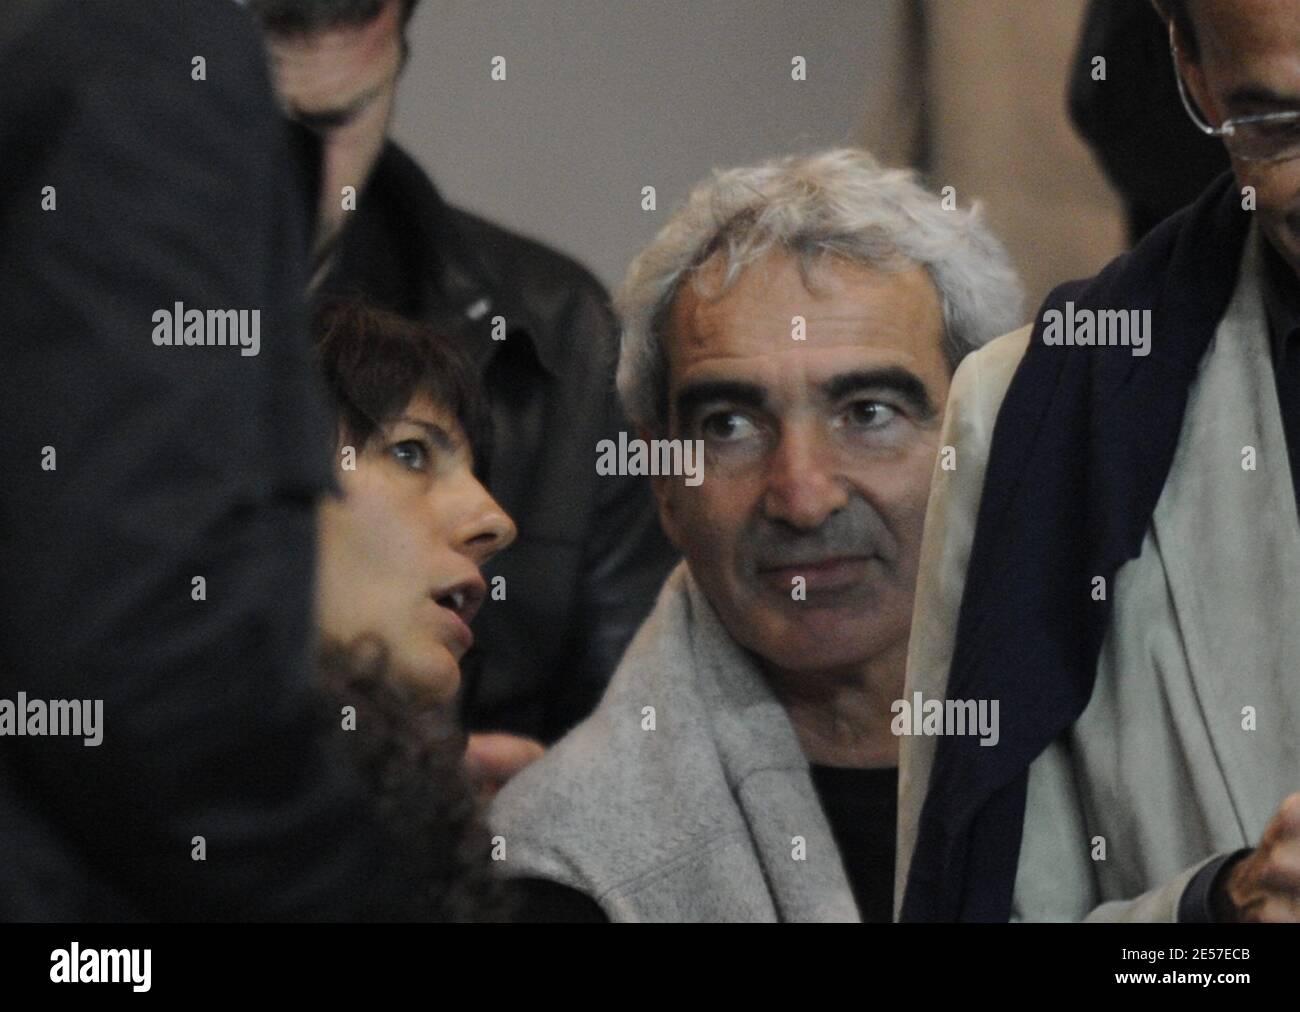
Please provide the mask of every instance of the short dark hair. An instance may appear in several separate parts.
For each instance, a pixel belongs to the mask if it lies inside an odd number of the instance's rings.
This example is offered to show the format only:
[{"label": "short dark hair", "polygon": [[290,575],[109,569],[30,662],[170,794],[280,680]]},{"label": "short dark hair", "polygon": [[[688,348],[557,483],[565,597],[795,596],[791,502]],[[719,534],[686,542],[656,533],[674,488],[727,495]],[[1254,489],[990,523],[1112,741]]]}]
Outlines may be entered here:
[{"label": "short dark hair", "polygon": [[[376,18],[387,0],[250,0],[249,7],[268,31],[289,34],[302,34],[340,26],[365,24]],[[420,0],[402,0],[403,8],[402,23],[404,27],[409,21]]]},{"label": "short dark hair", "polygon": [[482,388],[468,361],[448,340],[429,327],[354,299],[335,299],[324,302],[316,312],[313,343],[316,361],[331,397],[337,430],[361,447],[403,411],[414,397],[423,395],[453,416],[461,427],[474,454],[476,474],[486,473],[491,441],[490,415]]},{"label": "short dark hair", "polygon": [[1162,17],[1174,23],[1179,38],[1186,50],[1186,55],[1194,60],[1199,59],[1199,49],[1190,10],[1191,0],[1151,0]]}]

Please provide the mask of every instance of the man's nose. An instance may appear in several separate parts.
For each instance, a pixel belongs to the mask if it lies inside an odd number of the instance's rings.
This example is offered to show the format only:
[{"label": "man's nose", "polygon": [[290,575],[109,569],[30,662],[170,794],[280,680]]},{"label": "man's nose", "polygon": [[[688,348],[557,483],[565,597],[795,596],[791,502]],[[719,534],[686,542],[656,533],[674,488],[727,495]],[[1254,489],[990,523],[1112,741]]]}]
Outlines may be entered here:
[{"label": "man's nose", "polygon": [[847,505],[848,493],[839,480],[837,452],[830,439],[810,424],[787,427],[769,459],[764,494],[764,512],[769,519],[780,520],[800,530],[815,530],[832,514]]}]

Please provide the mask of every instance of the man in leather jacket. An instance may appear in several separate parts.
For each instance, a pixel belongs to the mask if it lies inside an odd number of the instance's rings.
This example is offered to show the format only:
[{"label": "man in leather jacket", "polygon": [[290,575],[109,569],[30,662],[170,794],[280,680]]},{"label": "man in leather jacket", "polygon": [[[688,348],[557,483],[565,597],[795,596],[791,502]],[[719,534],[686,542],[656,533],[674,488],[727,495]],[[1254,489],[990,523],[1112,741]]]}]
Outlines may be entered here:
[{"label": "man in leather jacket", "polygon": [[386,136],[405,50],[404,27],[414,4],[400,0],[334,0],[324,5],[292,0],[253,0],[251,7],[263,20],[282,104],[290,116],[315,129],[321,139],[323,187],[317,270],[322,292],[360,295],[377,305],[429,323],[469,355],[488,391],[496,444],[487,472],[489,491],[518,524],[518,541],[484,570],[492,592],[475,622],[479,656],[466,658],[465,720],[470,731],[508,733],[471,736],[470,764],[490,781],[500,781],[537,754],[517,737],[553,742],[594,708],[628,640],[648,611],[675,555],[660,530],[646,483],[634,477],[596,474],[596,443],[628,428],[613,388],[617,333],[604,290],[586,270],[564,255],[448,205],[419,166]]}]

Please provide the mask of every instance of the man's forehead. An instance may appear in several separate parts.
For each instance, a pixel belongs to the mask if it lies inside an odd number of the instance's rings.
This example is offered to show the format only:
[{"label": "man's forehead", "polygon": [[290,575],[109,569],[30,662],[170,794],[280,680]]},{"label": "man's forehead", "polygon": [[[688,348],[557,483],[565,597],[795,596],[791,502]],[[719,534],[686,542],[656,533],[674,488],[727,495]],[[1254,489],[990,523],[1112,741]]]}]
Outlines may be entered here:
[{"label": "man's forehead", "polygon": [[1294,72],[1300,73],[1300,0],[1202,0],[1203,7],[1193,6],[1194,23],[1199,33],[1198,41],[1207,59],[1221,64],[1242,59],[1261,59],[1276,63],[1289,64]]},{"label": "man's forehead", "polygon": [[277,86],[281,98],[298,113],[333,112],[387,84],[400,66],[402,55],[402,0],[389,0],[370,23],[346,24],[308,33],[269,33],[267,37]]},{"label": "man's forehead", "polygon": [[767,399],[777,402],[792,398],[802,399],[832,388],[846,377],[882,373],[888,370],[902,369],[915,375],[925,375],[927,365],[902,349],[858,343],[819,348],[798,347],[786,354],[765,356],[719,355],[695,359],[674,372],[672,387],[678,391],[688,388],[720,384],[740,384],[762,392]]},{"label": "man's forehead", "polygon": [[746,359],[783,362],[790,367],[809,368],[800,362],[844,360],[852,358],[876,360],[929,357],[929,343],[937,347],[942,331],[942,306],[927,272],[912,264],[885,271],[846,261],[823,262],[809,271],[806,282],[794,258],[782,257],[750,265],[721,297],[716,297],[716,278],[705,273],[703,293],[689,280],[673,303],[666,336],[674,371],[699,368],[710,362],[731,360],[738,369]]}]

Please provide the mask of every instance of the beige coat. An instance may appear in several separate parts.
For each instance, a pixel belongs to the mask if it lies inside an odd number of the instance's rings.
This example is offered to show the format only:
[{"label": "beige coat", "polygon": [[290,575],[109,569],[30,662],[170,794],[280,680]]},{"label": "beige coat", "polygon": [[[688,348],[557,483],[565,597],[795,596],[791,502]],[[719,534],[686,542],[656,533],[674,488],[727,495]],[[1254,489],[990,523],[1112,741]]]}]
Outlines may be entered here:
[{"label": "beige coat", "polygon": [[[1174,462],[1138,557],[1122,567],[1114,580],[1112,621],[1102,648],[1093,698],[1079,721],[1032,764],[1013,908],[1018,920],[1175,920],[1181,894],[1195,871],[1211,857],[1254,844],[1284,797],[1300,789],[1300,527],[1275,386],[1259,279],[1257,239],[1251,237],[1235,296],[1216,332],[1191,393]],[[942,443],[956,448],[956,470],[936,469],[924,534],[905,694],[944,695],[993,426],[1003,397],[1030,338],[1026,327],[967,357],[953,380]],[[897,906],[901,903],[934,754],[935,738],[907,737],[901,741]],[[1254,447],[1255,470],[1243,467],[1247,447]],[[1000,700],[1004,715],[1015,700]]]}]

